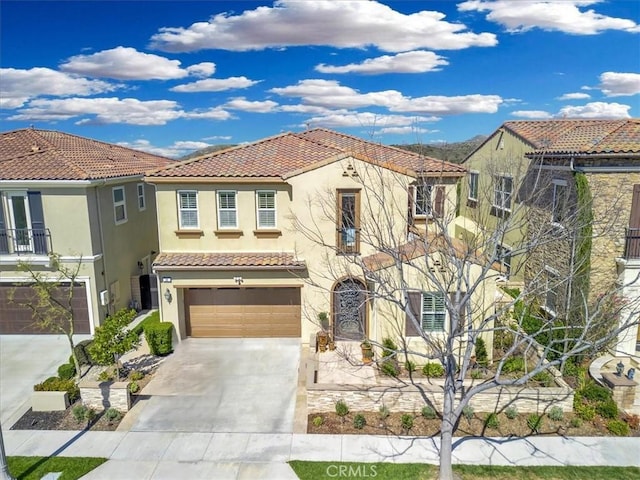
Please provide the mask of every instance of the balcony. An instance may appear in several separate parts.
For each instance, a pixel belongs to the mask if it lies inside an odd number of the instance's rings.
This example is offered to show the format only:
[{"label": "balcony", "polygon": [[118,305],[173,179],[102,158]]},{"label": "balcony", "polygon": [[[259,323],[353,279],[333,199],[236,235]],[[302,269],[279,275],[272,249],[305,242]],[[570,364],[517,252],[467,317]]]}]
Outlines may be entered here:
[{"label": "balcony", "polygon": [[625,243],[624,258],[627,260],[636,259],[640,259],[640,228],[627,228],[625,234]]},{"label": "balcony", "polygon": [[51,235],[49,229],[0,229],[0,255],[35,255],[47,255],[51,250]]}]

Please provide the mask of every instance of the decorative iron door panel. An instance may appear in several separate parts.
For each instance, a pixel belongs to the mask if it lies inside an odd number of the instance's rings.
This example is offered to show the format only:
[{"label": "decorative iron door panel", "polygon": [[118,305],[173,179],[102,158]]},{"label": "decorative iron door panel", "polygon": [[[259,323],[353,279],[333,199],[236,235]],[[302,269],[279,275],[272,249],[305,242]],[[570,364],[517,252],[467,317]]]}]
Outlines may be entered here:
[{"label": "decorative iron door panel", "polygon": [[334,292],[334,302],[335,336],[336,340],[362,340],[365,336],[365,323],[366,293],[364,287],[360,282],[350,279],[342,282],[335,287]]}]

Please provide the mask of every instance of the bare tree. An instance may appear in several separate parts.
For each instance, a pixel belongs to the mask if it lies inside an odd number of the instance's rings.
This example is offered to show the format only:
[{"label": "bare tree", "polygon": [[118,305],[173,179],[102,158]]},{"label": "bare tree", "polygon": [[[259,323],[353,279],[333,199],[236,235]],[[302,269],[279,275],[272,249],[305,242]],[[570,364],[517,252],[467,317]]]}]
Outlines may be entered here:
[{"label": "bare tree", "polygon": [[[361,247],[358,252],[345,252],[336,236],[335,227],[340,233],[342,219],[334,188],[309,192],[305,212],[294,211],[291,216],[294,228],[304,239],[299,242],[301,253],[322,248],[323,262],[309,266],[309,284],[329,296],[336,281],[349,276],[366,280],[368,306],[374,310],[380,328],[401,345],[393,354],[400,358],[439,362],[445,370],[440,413],[441,420],[440,479],[452,479],[452,439],[464,409],[475,395],[503,386],[522,386],[539,374],[553,368],[561,368],[570,360],[599,352],[611,344],[620,333],[638,324],[638,301],[619,302],[621,286],[609,285],[593,300],[578,279],[589,273],[584,258],[573,255],[562,272],[552,278],[543,271],[527,270],[524,281],[515,289],[496,289],[496,283],[504,285],[507,274],[516,275],[559,245],[575,248],[585,234],[594,235],[593,220],[583,212],[591,206],[566,202],[562,229],[548,222],[532,221],[530,213],[534,206],[540,207],[549,193],[538,162],[532,161],[530,165],[492,165],[496,172],[510,171],[512,185],[479,189],[474,217],[466,219],[473,235],[459,235],[461,222],[450,194],[445,195],[446,209],[436,208],[436,185],[448,185],[451,193],[453,179],[437,172],[412,174],[388,169],[386,160],[377,158],[375,163],[344,161],[345,172],[350,172],[360,196],[360,216],[353,228]],[[488,358],[494,365],[482,381],[469,381],[469,373],[476,367],[475,346],[481,338],[491,347],[496,337],[502,349],[501,358]],[[443,305],[446,315],[434,311],[427,319],[415,305],[416,297],[427,291]],[[518,355],[528,359],[523,373],[513,376],[503,371],[506,363]],[[420,188],[424,218],[421,226],[412,215],[413,191]],[[507,236],[518,237],[507,252],[502,246]],[[494,301],[494,292],[503,292],[502,301]],[[601,234],[607,235],[607,226],[600,225]],[[557,307],[544,309],[553,300]]]},{"label": "bare tree", "polygon": [[[76,355],[74,339],[76,314],[74,304],[74,291],[82,264],[82,258],[72,267],[68,267],[61,262],[60,255],[56,253],[49,253],[50,271],[40,271],[28,262],[19,262],[18,270],[27,274],[27,279],[30,283],[32,293],[26,300],[22,300],[16,303],[31,310],[34,325],[40,329],[65,335],[68,342],[76,373],[76,379],[80,380],[81,370],[80,365]],[[15,301],[15,289],[9,293],[10,301]]]}]

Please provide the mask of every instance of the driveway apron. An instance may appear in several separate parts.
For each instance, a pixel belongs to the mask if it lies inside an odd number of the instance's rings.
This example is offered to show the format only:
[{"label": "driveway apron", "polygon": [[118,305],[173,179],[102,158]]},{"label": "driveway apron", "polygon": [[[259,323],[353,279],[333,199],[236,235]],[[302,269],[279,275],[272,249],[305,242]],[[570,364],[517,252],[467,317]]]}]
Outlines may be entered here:
[{"label": "driveway apron", "polygon": [[300,339],[212,339],[188,338],[177,345],[174,353],[161,364],[153,379],[142,392],[144,404],[134,407],[139,411],[130,431],[179,432],[288,433],[292,434],[300,353]]}]

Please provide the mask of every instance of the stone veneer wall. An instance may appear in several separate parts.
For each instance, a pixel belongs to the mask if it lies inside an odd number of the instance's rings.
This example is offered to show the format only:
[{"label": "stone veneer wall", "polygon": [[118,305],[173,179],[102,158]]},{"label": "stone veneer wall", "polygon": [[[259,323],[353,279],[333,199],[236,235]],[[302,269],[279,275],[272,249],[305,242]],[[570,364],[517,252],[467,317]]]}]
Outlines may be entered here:
[{"label": "stone veneer wall", "polygon": [[98,410],[105,410],[108,408],[114,408],[121,412],[127,412],[131,407],[131,399],[128,387],[128,382],[106,382],[82,381],[79,386],[82,403],[86,406]]}]

